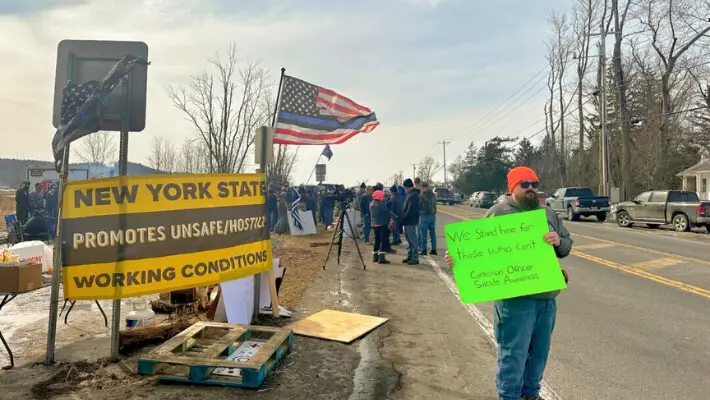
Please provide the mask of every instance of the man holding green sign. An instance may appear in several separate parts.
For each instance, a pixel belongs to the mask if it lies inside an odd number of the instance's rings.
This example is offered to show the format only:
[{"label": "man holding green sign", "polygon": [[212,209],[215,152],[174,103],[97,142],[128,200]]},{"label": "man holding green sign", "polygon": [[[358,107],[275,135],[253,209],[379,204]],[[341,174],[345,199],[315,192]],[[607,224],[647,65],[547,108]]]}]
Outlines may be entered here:
[{"label": "man holding green sign", "polygon": [[556,317],[556,297],[560,290],[566,288],[567,276],[557,259],[565,257],[570,253],[573,241],[558,216],[548,207],[540,208],[536,189],[540,181],[534,171],[526,167],[515,167],[508,174],[508,187],[511,194],[506,202],[499,203],[488,211],[486,218],[447,225],[445,229],[447,245],[445,260],[450,267],[454,267],[453,273],[463,303],[494,301],[494,321],[495,335],[498,346],[498,364],[496,378],[497,391],[501,400],[542,400],[539,396],[543,374],[547,360]]}]

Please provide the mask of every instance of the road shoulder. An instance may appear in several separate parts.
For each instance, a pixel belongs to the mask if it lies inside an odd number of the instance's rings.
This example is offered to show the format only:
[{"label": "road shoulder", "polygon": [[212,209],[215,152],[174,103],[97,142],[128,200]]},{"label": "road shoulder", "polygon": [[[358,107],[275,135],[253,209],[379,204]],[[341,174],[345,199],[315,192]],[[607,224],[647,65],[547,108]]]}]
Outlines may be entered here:
[{"label": "road shoulder", "polygon": [[346,280],[354,286],[353,292],[362,294],[361,304],[373,314],[390,318],[383,331],[379,353],[384,360],[388,361],[400,376],[394,397],[398,399],[497,399],[494,382],[496,361],[495,350],[471,316],[452,293],[438,277],[431,267],[425,263],[413,267],[401,264],[402,255],[388,256],[392,263],[387,265],[373,264],[368,259],[368,269],[364,271],[355,264],[347,270]]}]

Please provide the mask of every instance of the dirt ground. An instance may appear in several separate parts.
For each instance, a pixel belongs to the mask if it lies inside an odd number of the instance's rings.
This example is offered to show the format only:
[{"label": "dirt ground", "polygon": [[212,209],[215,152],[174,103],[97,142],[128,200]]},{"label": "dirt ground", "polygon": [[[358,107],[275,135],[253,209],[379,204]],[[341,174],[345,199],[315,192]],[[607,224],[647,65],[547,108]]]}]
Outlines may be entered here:
[{"label": "dirt ground", "polygon": [[[154,347],[147,346],[113,364],[102,357],[108,355],[109,336],[101,318],[87,301],[84,308],[73,310],[68,326],[59,321],[57,362],[48,368],[41,363],[45,347],[47,319],[39,319],[26,326],[19,327],[7,338],[16,353],[16,368],[9,371],[0,371],[0,399],[158,399],[163,400],[221,398],[226,399],[248,399],[256,396],[260,399],[279,399],[294,398],[327,399],[346,398],[352,390],[352,378],[360,357],[355,348],[344,344],[296,336],[292,350],[277,366],[261,387],[256,390],[158,382],[154,377],[143,377],[136,374],[138,359]],[[329,242],[330,232],[321,232],[315,236],[297,237],[286,235],[273,235],[274,257],[280,258],[286,272],[280,291],[281,304],[294,312],[293,318],[275,320],[267,316],[260,317],[259,325],[285,325],[312,312],[328,307],[328,288],[314,292],[309,288],[320,285],[322,267],[328,246],[309,247],[312,242]],[[101,302],[109,316],[111,302]]]}]

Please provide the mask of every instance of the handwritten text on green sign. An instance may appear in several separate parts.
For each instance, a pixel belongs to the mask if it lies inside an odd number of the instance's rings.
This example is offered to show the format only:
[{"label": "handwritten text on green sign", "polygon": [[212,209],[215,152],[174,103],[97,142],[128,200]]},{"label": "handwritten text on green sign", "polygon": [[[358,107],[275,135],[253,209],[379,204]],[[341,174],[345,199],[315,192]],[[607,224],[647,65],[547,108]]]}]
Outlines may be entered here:
[{"label": "handwritten text on green sign", "polygon": [[552,246],[543,240],[544,235],[549,232],[545,209],[469,221],[446,225],[445,230],[448,250],[455,263],[454,276],[463,303],[483,302],[546,292],[561,289],[566,287],[556,255]]}]

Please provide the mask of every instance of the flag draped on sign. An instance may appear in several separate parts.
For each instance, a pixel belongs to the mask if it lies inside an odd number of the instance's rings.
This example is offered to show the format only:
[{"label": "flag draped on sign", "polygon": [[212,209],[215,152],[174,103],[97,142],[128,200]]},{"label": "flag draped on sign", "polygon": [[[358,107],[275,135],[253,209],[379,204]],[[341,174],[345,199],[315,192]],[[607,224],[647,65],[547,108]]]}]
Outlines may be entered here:
[{"label": "flag draped on sign", "polygon": [[277,116],[273,143],[278,144],[312,145],[339,144],[344,142],[361,132],[369,132],[375,129],[379,123],[373,111],[331,90],[323,88],[284,74],[280,105],[280,110]]},{"label": "flag draped on sign", "polygon": [[330,145],[325,145],[325,146],[321,154],[321,155],[325,157],[326,157],[329,162],[333,155],[333,153],[330,147]]},{"label": "flag draped on sign", "polygon": [[300,217],[297,206],[301,199],[300,193],[294,187],[293,189],[297,196],[291,205],[291,215],[293,219],[294,223],[294,224],[299,230],[303,230],[303,226]]}]

